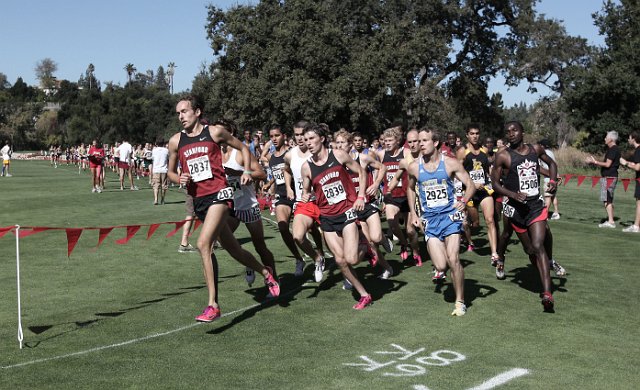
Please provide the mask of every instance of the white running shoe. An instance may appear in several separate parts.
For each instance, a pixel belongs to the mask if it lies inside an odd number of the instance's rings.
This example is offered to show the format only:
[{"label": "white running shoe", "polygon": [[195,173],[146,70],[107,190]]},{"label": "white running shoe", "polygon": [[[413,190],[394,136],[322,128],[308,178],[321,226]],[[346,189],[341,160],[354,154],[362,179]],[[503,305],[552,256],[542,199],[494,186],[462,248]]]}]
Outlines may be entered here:
[{"label": "white running shoe", "polygon": [[245,279],[249,287],[251,287],[255,280],[255,271],[252,269],[248,267],[246,267]]},{"label": "white running shoe", "polygon": [[623,229],[622,230],[623,232],[630,233],[640,233],[640,227],[637,225],[630,225],[630,226]]},{"label": "white running shoe", "polygon": [[393,241],[388,238],[389,237],[384,236],[381,244],[384,249],[385,249],[386,253],[392,253],[393,249]]},{"label": "white running shoe", "polygon": [[463,316],[466,314],[467,308],[465,304],[463,302],[457,301],[455,304],[455,306],[454,311],[450,314],[453,316]]},{"label": "white running shoe", "polygon": [[566,275],[566,270],[558,263],[553,259],[551,261],[551,265],[553,270],[557,277],[565,277]]},{"label": "white running shoe", "polygon": [[94,187],[93,189],[92,187],[92,193],[98,192],[96,191],[98,190]]},{"label": "white running shoe", "polygon": [[320,262],[316,262],[315,264],[314,277],[315,282],[320,283],[322,280],[323,276],[323,272],[325,268],[325,262],[324,257]]},{"label": "white running shoe", "polygon": [[599,228],[616,228],[616,224],[615,223],[611,223],[607,221],[604,222],[598,225]]},{"label": "white running shoe", "polygon": [[389,268],[390,269],[387,269],[381,274],[379,278],[383,280],[388,280],[392,275],[393,277],[393,269]]},{"label": "white running shoe", "polygon": [[559,220],[560,218],[560,214],[556,212],[554,212],[550,218],[552,220]]},{"label": "white running shoe", "polygon": [[304,273],[304,269],[306,264],[304,260],[300,259],[299,259],[297,260],[296,261],[296,268],[294,274],[295,277],[302,277]]}]

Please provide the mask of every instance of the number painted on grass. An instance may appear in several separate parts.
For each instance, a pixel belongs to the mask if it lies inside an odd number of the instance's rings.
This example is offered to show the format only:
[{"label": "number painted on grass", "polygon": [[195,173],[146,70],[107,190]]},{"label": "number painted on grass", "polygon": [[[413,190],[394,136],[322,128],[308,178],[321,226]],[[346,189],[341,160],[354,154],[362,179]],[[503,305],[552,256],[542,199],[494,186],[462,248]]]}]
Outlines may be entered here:
[{"label": "number painted on grass", "polygon": [[[455,362],[463,361],[467,358],[460,353],[448,350],[439,350],[424,356],[425,348],[419,348],[415,350],[408,349],[396,344],[391,344],[392,350],[377,351],[373,354],[382,355],[389,355],[393,356],[393,360],[387,361],[379,361],[366,356],[359,356],[362,362],[358,363],[342,363],[347,366],[358,367],[365,371],[370,372],[377,371],[383,369],[382,376],[399,377],[413,377],[427,374],[427,370],[425,366],[447,366]],[[400,363],[412,359],[418,364]]]}]

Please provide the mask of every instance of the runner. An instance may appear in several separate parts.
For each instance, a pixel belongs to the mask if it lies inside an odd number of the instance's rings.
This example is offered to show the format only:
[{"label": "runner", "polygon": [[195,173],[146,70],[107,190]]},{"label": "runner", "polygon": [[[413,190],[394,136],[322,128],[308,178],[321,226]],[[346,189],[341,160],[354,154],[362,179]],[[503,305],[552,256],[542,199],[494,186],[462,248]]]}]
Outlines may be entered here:
[{"label": "runner", "polygon": [[102,173],[102,167],[103,161],[105,157],[105,152],[103,147],[98,145],[97,140],[93,140],[91,146],[88,151],[88,157],[89,165],[92,175],[92,192],[102,193],[101,183]]},{"label": "runner", "polygon": [[134,191],[139,189],[134,185],[132,173],[133,155],[133,149],[131,145],[124,139],[122,143],[117,149],[117,154],[119,158],[118,167],[119,173],[120,191],[124,190],[124,185],[125,175],[128,175],[129,180],[130,184],[130,190]]},{"label": "runner", "polygon": [[397,187],[390,191],[388,190],[389,185],[400,165],[400,161],[408,156],[410,152],[399,145],[402,138],[402,130],[399,126],[384,130],[383,135],[385,150],[378,152],[378,159],[386,166],[387,171],[383,186],[385,209],[386,216],[389,227],[394,235],[398,238],[401,247],[400,256],[403,261],[407,260],[409,256],[408,249],[409,243],[401,227],[400,222],[402,218],[406,223],[409,220],[407,216],[409,209],[406,192],[406,184],[407,180],[405,171],[399,179]]},{"label": "runner", "polygon": [[[530,242],[531,254],[535,256],[536,264],[542,284],[541,302],[546,312],[553,312],[554,301],[551,291],[551,283],[549,271],[550,258],[544,244],[547,233],[547,210],[540,192],[540,183],[538,158],[542,160],[549,165],[549,176],[553,178],[557,177],[557,168],[555,163],[544,151],[539,145],[532,146],[523,142],[523,136],[524,130],[520,122],[514,121],[505,124],[505,129],[510,146],[506,149],[498,152],[491,176],[494,189],[505,197],[503,206],[504,214],[508,216],[511,225],[516,232],[526,250],[525,242]],[[556,181],[552,178],[549,182],[549,191],[555,190]],[[505,172],[504,183],[500,180]]]},{"label": "runner", "polygon": [[498,234],[494,216],[495,210],[494,206],[493,191],[489,176],[489,170],[490,164],[487,150],[482,145],[480,141],[480,134],[479,125],[475,124],[469,124],[466,129],[467,144],[465,149],[459,149],[457,153],[457,158],[462,162],[463,166],[470,176],[476,188],[474,195],[468,202],[467,207],[467,211],[472,222],[471,227],[479,227],[478,208],[481,208],[487,228],[487,234],[489,241],[491,253],[491,265],[495,267],[498,261],[497,246],[497,236]]},{"label": "runner", "polygon": [[[455,307],[451,314],[455,316],[463,316],[466,312],[466,305],[464,299],[464,270],[459,260],[460,235],[465,204],[473,195],[475,191],[472,180],[462,165],[456,159],[445,156],[439,151],[440,145],[440,135],[437,131],[430,129],[422,129],[419,133],[419,139],[422,157],[409,165],[408,170],[409,181],[408,186],[409,206],[413,215],[412,222],[416,228],[421,224],[420,217],[424,226],[425,237],[429,254],[437,272],[445,272],[449,267],[456,297]],[[455,201],[453,178],[458,178],[466,187],[464,197],[459,201]],[[419,217],[415,201],[419,201],[421,213]]]},{"label": "runner", "polygon": [[[318,284],[322,281],[325,264],[322,236],[318,228],[320,211],[314,200],[303,202],[303,191],[302,166],[311,155],[305,142],[304,129],[310,124],[303,120],[296,123],[293,128],[296,146],[288,151],[284,157],[285,168],[284,170],[288,200],[295,201],[294,208],[294,215],[292,224],[293,238],[300,249],[310,258],[314,261],[314,279]],[[316,245],[316,250],[306,236],[309,231]],[[301,264],[301,268],[304,269],[305,264]]]},{"label": "runner", "polygon": [[[380,210],[374,202],[376,201],[381,182],[386,175],[386,167],[378,161],[372,158],[368,155],[359,153],[352,143],[353,136],[345,130],[339,130],[334,136],[336,148],[350,154],[351,157],[365,170],[366,178],[365,202],[364,209],[358,212],[358,218],[363,235],[366,240],[367,250],[370,262],[373,268],[379,263],[384,270],[380,278],[387,279],[393,275],[393,270],[377,247],[381,244],[389,254],[392,250],[391,241],[383,234],[380,217]],[[359,172],[355,172],[347,169],[354,185],[356,193],[360,192]],[[373,178],[373,170],[376,170],[376,179]]]},{"label": "runner", "polygon": [[[251,180],[250,160],[249,151],[243,144],[229,133],[226,122],[220,122],[210,126],[201,125],[200,120],[203,107],[199,99],[193,96],[186,96],[179,101],[176,107],[176,112],[184,130],[175,134],[169,142],[169,150],[170,154],[168,175],[171,181],[180,183],[186,186],[189,194],[193,196],[196,216],[203,222],[197,245],[201,255],[204,275],[208,292],[208,304],[202,313],[195,318],[199,322],[211,322],[221,316],[218,300],[218,265],[216,257],[212,250],[213,241],[218,236],[228,252],[236,260],[262,274],[272,296],[277,297],[281,289],[269,269],[259,264],[253,256],[241,247],[226,223],[230,202],[233,196],[233,188],[228,186],[223,170],[219,144],[225,144],[241,151],[245,160],[244,170],[240,180],[240,184],[249,184]],[[177,167],[179,159],[183,168],[182,174],[178,176]]]},{"label": "runner", "polygon": [[78,169],[78,173],[79,175],[82,171],[86,171],[88,160],[87,148],[86,148],[84,143],[80,143],[82,144],[77,148],[77,152],[79,159]]},{"label": "runner", "polygon": [[[271,269],[276,280],[278,280],[273,253],[266,246],[260,208],[253,183],[245,184],[240,183],[241,177],[244,170],[244,165],[243,155],[236,149],[224,145],[221,147],[222,153],[222,162],[229,185],[235,188],[233,203],[233,208],[230,212],[230,218],[228,223],[232,232],[235,232],[240,223],[244,223],[251,236],[251,241],[263,264]],[[265,180],[266,174],[255,156],[251,156],[251,177],[253,181]],[[255,280],[255,271],[249,267],[246,267],[245,276],[247,283],[251,286]],[[235,128],[232,134],[235,136],[237,132]]]},{"label": "runner", "polygon": [[359,247],[357,221],[357,212],[364,210],[365,186],[361,186],[357,195],[346,168],[359,173],[359,181],[365,184],[366,176],[363,168],[346,153],[340,150],[332,150],[325,147],[326,136],[325,131],[319,124],[305,127],[305,141],[311,154],[308,160],[302,166],[303,190],[303,201],[309,201],[312,191],[316,198],[320,213],[320,220],[325,240],[329,248],[334,255],[336,263],[344,276],[360,295],[360,300],[352,307],[357,310],[361,310],[372,304],[372,298],[359,280],[352,267],[359,263]]},{"label": "runner", "polygon": [[[409,153],[405,153],[405,157],[399,162],[399,166],[392,179],[387,186],[385,195],[390,196],[396,188],[397,188],[403,177],[406,178],[406,171],[410,163],[420,158],[420,147],[418,137],[418,131],[415,129],[411,129],[407,134],[406,139],[406,143],[408,147]],[[412,249],[412,257],[415,263],[418,267],[422,266],[422,260],[419,249],[417,233],[411,219],[413,214],[407,214],[406,230],[410,245]],[[444,278],[444,274],[440,275],[433,275]]]}]

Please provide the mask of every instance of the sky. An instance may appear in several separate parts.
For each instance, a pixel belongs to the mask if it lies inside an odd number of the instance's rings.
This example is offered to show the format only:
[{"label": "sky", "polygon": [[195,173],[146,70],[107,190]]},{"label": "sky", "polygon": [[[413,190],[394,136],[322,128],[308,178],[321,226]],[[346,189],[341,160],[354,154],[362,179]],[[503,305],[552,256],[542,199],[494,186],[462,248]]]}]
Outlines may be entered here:
[{"label": "sky", "polygon": [[[174,92],[190,89],[193,78],[199,71],[203,63],[210,63],[213,57],[205,31],[208,3],[224,9],[237,4],[248,4],[248,0],[77,0],[3,0],[0,28],[0,72],[4,73],[12,85],[19,76],[29,85],[37,85],[34,68],[43,58],[50,58],[57,63],[58,69],[54,76],[76,82],[91,63],[95,66],[95,77],[103,83],[110,81],[121,86],[127,82],[127,75],[124,68],[127,63],[132,63],[140,73],[150,69],[155,72],[161,64],[166,70],[169,62],[175,62]],[[604,46],[604,40],[593,23],[591,14],[602,9],[603,0],[543,0],[536,5],[538,12],[562,21],[568,33],[586,38],[590,44]],[[489,93],[501,92],[506,107],[522,102],[532,104],[541,96],[548,95],[548,90],[535,95],[526,92],[526,85],[508,89],[502,79],[494,79],[489,86]]]}]

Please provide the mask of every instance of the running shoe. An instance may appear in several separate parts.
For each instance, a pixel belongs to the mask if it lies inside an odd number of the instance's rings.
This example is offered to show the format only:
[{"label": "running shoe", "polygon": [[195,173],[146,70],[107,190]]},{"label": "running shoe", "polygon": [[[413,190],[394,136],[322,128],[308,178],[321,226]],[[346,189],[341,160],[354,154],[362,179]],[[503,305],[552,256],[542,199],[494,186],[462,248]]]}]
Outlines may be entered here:
[{"label": "running shoe", "polygon": [[550,292],[544,292],[542,295],[541,303],[542,303],[545,312],[552,312],[554,307],[554,300]]},{"label": "running shoe", "polygon": [[559,220],[560,218],[560,214],[556,212],[555,212],[551,215],[550,219],[553,220]]},{"label": "running shoe", "polygon": [[630,225],[630,226],[623,229],[622,230],[623,232],[628,233],[640,233],[640,227],[637,225]]},{"label": "running shoe", "polygon": [[280,293],[280,288],[279,284],[275,279],[273,276],[273,272],[271,268],[272,267],[266,266],[265,268],[267,269],[268,273],[266,277],[264,279],[265,284],[268,288],[269,289],[269,293],[274,297],[278,297]]},{"label": "running shoe", "polygon": [[245,274],[245,279],[249,287],[251,287],[255,280],[255,271],[252,269],[248,267],[246,267]]},{"label": "running shoe", "polygon": [[99,193],[102,193],[102,187],[97,187],[96,191]]},{"label": "running shoe", "polygon": [[496,269],[495,271],[497,279],[502,280],[503,280],[506,278],[504,270],[504,262],[502,261],[498,261],[496,265]]},{"label": "running shoe", "polygon": [[184,245],[180,244],[178,251],[180,253],[187,253],[196,251],[198,249],[194,248],[191,244]]},{"label": "running shoe", "polygon": [[304,260],[300,259],[297,259],[296,262],[296,268],[294,274],[295,277],[302,277],[304,273],[304,269],[306,264]]},{"label": "running shoe", "polygon": [[345,278],[343,280],[343,284],[342,289],[344,290],[351,291],[353,288],[353,286],[349,280]]},{"label": "running shoe", "polygon": [[467,252],[474,252],[475,248],[476,247],[472,244],[469,244],[467,247]]},{"label": "running shoe", "polygon": [[375,267],[377,265],[379,258],[378,260],[378,256],[376,252],[371,245],[367,245],[367,254],[369,262],[371,266],[371,267]]},{"label": "running shoe", "polygon": [[98,190],[94,187],[93,189],[92,187],[92,193],[98,192],[96,191]]},{"label": "running shoe", "polygon": [[382,242],[380,243],[386,252],[387,253],[392,253],[393,249],[393,241],[387,237],[385,236],[384,235]]},{"label": "running shoe", "polygon": [[393,269],[391,268],[387,269],[378,277],[383,280],[388,280],[392,275],[393,277]]},{"label": "running shoe", "polygon": [[421,267],[423,263],[420,255],[415,255],[414,253],[413,258],[414,262],[415,260],[416,266]]},{"label": "running shoe", "polygon": [[356,304],[352,307],[356,310],[361,310],[372,304],[372,299],[371,295],[364,295],[366,296],[361,296],[357,304]]},{"label": "running shoe", "polygon": [[406,247],[401,245],[400,256],[400,257],[402,261],[406,261],[408,259],[409,255],[409,253]]},{"label": "running shoe", "polygon": [[491,257],[491,265],[492,267],[496,267],[499,261],[499,256],[497,254],[493,254]]},{"label": "running shoe", "polygon": [[318,262],[315,263],[314,278],[315,282],[320,283],[322,280],[323,276],[323,272],[325,268],[325,261],[323,257],[322,260]]},{"label": "running shoe", "polygon": [[437,271],[435,268],[433,271],[432,281],[434,284],[438,284],[443,283],[446,281],[446,273],[444,272]]},{"label": "running shoe", "polygon": [[200,322],[204,322],[208,323],[213,321],[221,316],[221,313],[219,308],[215,308],[212,306],[207,306],[202,313],[196,317],[195,318],[196,321]]},{"label": "running shoe", "polygon": [[616,224],[615,223],[611,223],[607,221],[604,222],[598,225],[599,228],[615,228],[616,226]]},{"label": "running shoe", "polygon": [[140,189],[136,186],[134,186],[129,189],[132,191],[137,191]]},{"label": "running shoe", "polygon": [[456,301],[454,311],[450,314],[453,316],[464,316],[466,313],[467,308],[464,302],[458,301]]},{"label": "running shoe", "polygon": [[559,277],[565,277],[566,275],[566,270],[558,263],[553,259],[551,261],[552,270],[553,269],[556,276]]}]

